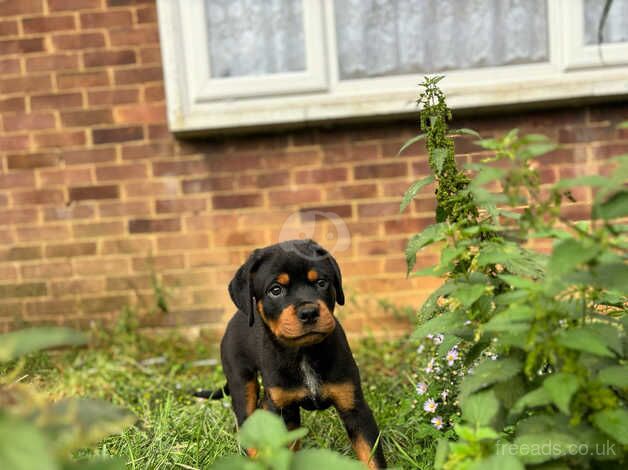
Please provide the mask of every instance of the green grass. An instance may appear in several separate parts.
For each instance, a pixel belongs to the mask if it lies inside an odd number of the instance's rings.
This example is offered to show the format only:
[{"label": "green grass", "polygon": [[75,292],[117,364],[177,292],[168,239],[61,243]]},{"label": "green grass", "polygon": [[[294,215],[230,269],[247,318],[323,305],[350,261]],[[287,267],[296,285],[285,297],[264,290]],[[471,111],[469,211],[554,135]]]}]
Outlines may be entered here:
[{"label": "green grass", "polygon": [[[31,381],[54,399],[70,395],[76,395],[103,398],[134,411],[139,421],[123,434],[108,438],[96,448],[83,450],[76,456],[115,455],[123,459],[131,469],[204,469],[221,456],[240,452],[229,398],[215,401],[198,400],[189,396],[189,391],[198,387],[209,388],[221,386],[224,382],[215,344],[202,340],[191,342],[175,335],[158,338],[118,332],[115,339],[101,337],[91,348],[59,353],[43,353],[29,359],[26,369]],[[353,347],[360,368],[365,394],[383,433],[385,450],[390,465],[399,468],[431,468],[435,441],[425,436],[425,425],[418,424],[414,409],[414,388],[409,378],[416,354],[415,347],[405,340],[381,343],[366,340]],[[303,424],[310,431],[303,441],[303,447],[329,448],[353,457],[346,434],[334,410],[319,412],[302,412]],[[215,364],[208,364],[207,359],[216,359]]]}]

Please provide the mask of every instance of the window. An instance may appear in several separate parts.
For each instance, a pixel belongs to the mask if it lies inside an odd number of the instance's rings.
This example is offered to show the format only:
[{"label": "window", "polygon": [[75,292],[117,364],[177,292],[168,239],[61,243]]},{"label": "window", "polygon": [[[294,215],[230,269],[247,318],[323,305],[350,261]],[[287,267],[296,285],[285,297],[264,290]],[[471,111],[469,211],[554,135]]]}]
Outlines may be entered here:
[{"label": "window", "polygon": [[441,82],[455,109],[628,93],[628,0],[614,0],[599,45],[597,28],[606,0],[395,0],[158,0],[159,14],[170,127],[174,132],[198,132],[262,126],[285,126],[324,121],[410,113],[415,111],[416,85],[426,73],[446,73],[448,79]]}]

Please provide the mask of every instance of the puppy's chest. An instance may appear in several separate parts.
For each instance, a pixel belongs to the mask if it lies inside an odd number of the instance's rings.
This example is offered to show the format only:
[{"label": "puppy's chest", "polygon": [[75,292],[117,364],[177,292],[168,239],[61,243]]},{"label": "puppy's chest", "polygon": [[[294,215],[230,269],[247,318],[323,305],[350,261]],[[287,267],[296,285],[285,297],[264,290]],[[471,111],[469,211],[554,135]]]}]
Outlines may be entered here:
[{"label": "puppy's chest", "polygon": [[309,397],[310,398],[315,399],[320,398],[321,394],[321,380],[320,376],[314,369],[306,357],[303,357],[299,364],[299,369],[303,383]]}]

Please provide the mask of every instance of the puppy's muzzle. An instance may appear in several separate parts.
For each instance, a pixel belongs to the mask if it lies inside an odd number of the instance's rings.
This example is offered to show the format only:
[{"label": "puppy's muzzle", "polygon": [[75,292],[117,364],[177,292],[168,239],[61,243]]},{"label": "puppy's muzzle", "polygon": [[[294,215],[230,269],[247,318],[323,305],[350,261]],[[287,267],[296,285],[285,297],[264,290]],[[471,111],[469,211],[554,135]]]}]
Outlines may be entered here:
[{"label": "puppy's muzzle", "polygon": [[305,304],[297,309],[297,317],[302,323],[306,325],[310,325],[316,323],[320,315],[319,309],[317,305],[313,304]]}]

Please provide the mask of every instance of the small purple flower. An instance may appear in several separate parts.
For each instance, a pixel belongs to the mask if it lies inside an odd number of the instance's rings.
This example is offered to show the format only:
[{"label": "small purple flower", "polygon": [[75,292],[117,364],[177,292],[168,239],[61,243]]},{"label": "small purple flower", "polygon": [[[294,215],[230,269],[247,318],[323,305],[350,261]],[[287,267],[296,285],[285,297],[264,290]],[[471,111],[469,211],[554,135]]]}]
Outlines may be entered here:
[{"label": "small purple flower", "polygon": [[430,398],[424,403],[423,408],[426,412],[433,413],[435,412],[438,406],[436,402],[432,399]]},{"label": "small purple flower", "polygon": [[442,428],[444,424],[443,418],[439,416],[436,416],[431,419],[431,423],[433,424],[435,428],[439,430],[442,429]]},{"label": "small purple flower", "polygon": [[423,382],[421,382],[416,385],[416,390],[417,394],[422,395],[424,395],[427,391],[427,384]]},{"label": "small purple flower", "polygon": [[446,359],[449,366],[452,366],[454,363],[454,361],[458,360],[459,356],[458,350],[455,347],[448,351],[448,352],[446,356]]}]

